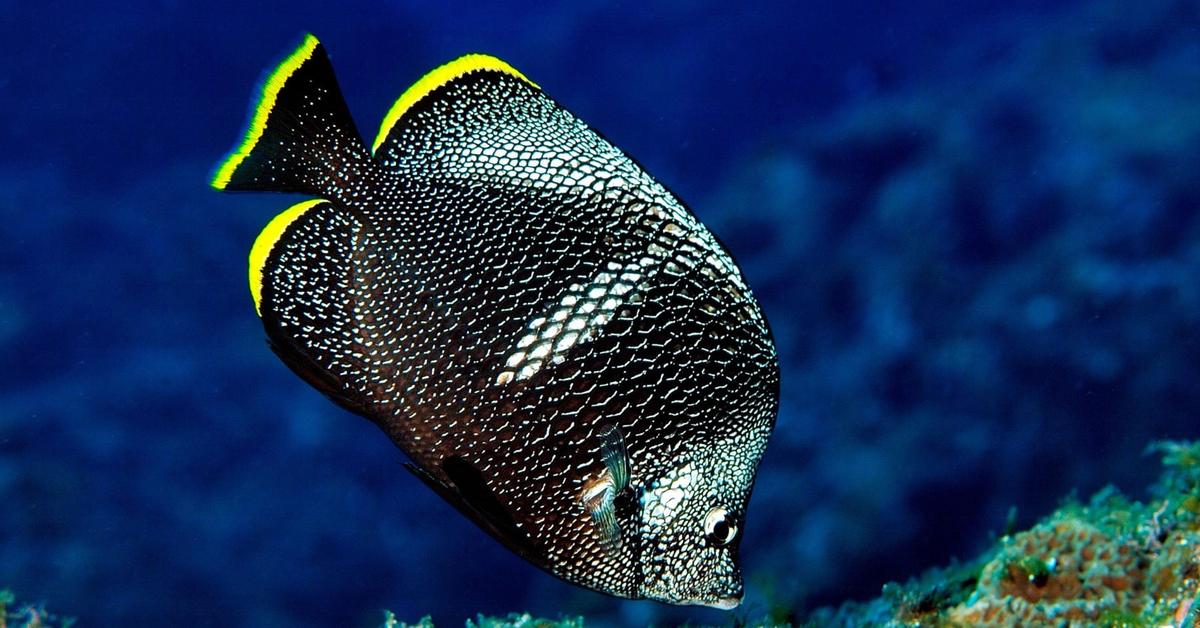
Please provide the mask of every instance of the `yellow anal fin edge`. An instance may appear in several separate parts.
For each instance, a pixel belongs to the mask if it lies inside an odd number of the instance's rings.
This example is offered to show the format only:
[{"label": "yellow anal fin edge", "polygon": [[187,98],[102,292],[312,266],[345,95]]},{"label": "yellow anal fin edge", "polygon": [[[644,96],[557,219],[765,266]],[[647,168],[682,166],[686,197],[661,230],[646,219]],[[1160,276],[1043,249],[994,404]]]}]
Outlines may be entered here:
[{"label": "yellow anal fin edge", "polygon": [[254,113],[242,143],[232,151],[218,167],[210,183],[211,187],[218,190],[224,190],[237,168],[253,150],[263,135],[270,114],[275,105],[279,93],[289,79],[313,54],[320,42],[310,33],[305,35],[301,44],[272,71],[262,85],[260,97],[255,107]]},{"label": "yellow anal fin edge", "polygon": [[263,285],[264,267],[271,252],[288,227],[310,209],[322,203],[328,202],[323,199],[312,199],[292,206],[272,218],[255,239],[249,254],[249,286],[256,313],[261,317],[261,304]]},{"label": "yellow anal fin edge", "polygon": [[513,76],[540,90],[538,85],[503,60],[486,54],[468,54],[436,68],[426,74],[406,90],[387,112],[372,146],[373,154],[378,151],[397,123],[412,106],[432,92],[458,78],[477,71],[496,71]]}]

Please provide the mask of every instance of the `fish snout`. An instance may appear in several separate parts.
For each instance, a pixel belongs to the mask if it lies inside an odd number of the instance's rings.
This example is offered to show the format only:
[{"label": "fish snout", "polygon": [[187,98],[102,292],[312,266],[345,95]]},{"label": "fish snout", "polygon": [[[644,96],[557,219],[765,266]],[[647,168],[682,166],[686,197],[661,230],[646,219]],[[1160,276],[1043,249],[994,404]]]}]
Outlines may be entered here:
[{"label": "fish snout", "polygon": [[700,602],[701,605],[724,610],[731,610],[739,606],[744,596],[744,585],[739,577],[735,581],[712,587],[707,594],[701,598],[705,601]]},{"label": "fish snout", "polygon": [[734,596],[716,598],[715,600],[704,605],[723,610],[731,610],[739,606],[742,600],[741,594]]}]

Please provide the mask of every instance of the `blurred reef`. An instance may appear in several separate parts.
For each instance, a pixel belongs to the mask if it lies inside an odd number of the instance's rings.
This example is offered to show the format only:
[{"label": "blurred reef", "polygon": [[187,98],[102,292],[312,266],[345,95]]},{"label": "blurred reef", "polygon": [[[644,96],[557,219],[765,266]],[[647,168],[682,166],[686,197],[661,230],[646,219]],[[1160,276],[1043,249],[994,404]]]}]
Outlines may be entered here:
[{"label": "blurred reef", "polygon": [[75,622],[74,618],[60,616],[47,611],[44,604],[35,604],[19,602],[16,595],[8,589],[0,589],[0,628],[70,628]]}]

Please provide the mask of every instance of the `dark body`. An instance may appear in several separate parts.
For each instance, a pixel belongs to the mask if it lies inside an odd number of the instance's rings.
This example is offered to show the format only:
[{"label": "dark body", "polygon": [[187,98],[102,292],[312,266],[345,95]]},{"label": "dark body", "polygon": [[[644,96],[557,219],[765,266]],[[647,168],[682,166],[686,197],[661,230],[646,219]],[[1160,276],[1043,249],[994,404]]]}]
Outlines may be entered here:
[{"label": "dark body", "polygon": [[[778,366],[766,321],[727,252],[678,200],[634,163],[514,70],[489,57],[466,58],[437,70],[402,97],[371,152],[363,146],[338,93],[319,43],[284,78],[265,115],[261,136],[245,146],[222,189],[293,189],[322,197],[281,214],[264,232],[251,255],[252,291],[258,263],[258,307],[273,348],[292,369],[343,406],[377,423],[410,458],[419,477],[506,545],[535,564],[569,581],[621,596],[729,606],[741,598],[737,534],[778,401]],[[734,536],[705,541],[704,518],[720,508]],[[605,444],[618,437],[629,477],[620,480],[605,459]],[[598,507],[614,516],[616,535],[599,524]]]}]

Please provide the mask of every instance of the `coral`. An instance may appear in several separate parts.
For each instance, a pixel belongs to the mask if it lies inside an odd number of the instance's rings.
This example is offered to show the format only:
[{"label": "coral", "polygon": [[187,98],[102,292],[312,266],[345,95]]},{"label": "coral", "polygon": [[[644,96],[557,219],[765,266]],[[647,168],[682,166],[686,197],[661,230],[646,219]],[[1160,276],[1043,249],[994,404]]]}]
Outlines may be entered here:
[{"label": "coral", "polygon": [[1085,504],[1070,501],[1029,530],[1004,536],[977,560],[966,565],[937,570],[904,585],[886,584],[881,597],[871,602],[847,604],[837,609],[818,610],[809,620],[811,625],[894,626],[1038,626],[1042,625],[1157,626],[1195,626],[1200,612],[1195,602],[1200,594],[1200,443],[1164,442],[1153,445],[1148,451],[1161,454],[1165,469],[1148,503],[1130,501],[1112,486],[1100,491]]}]

